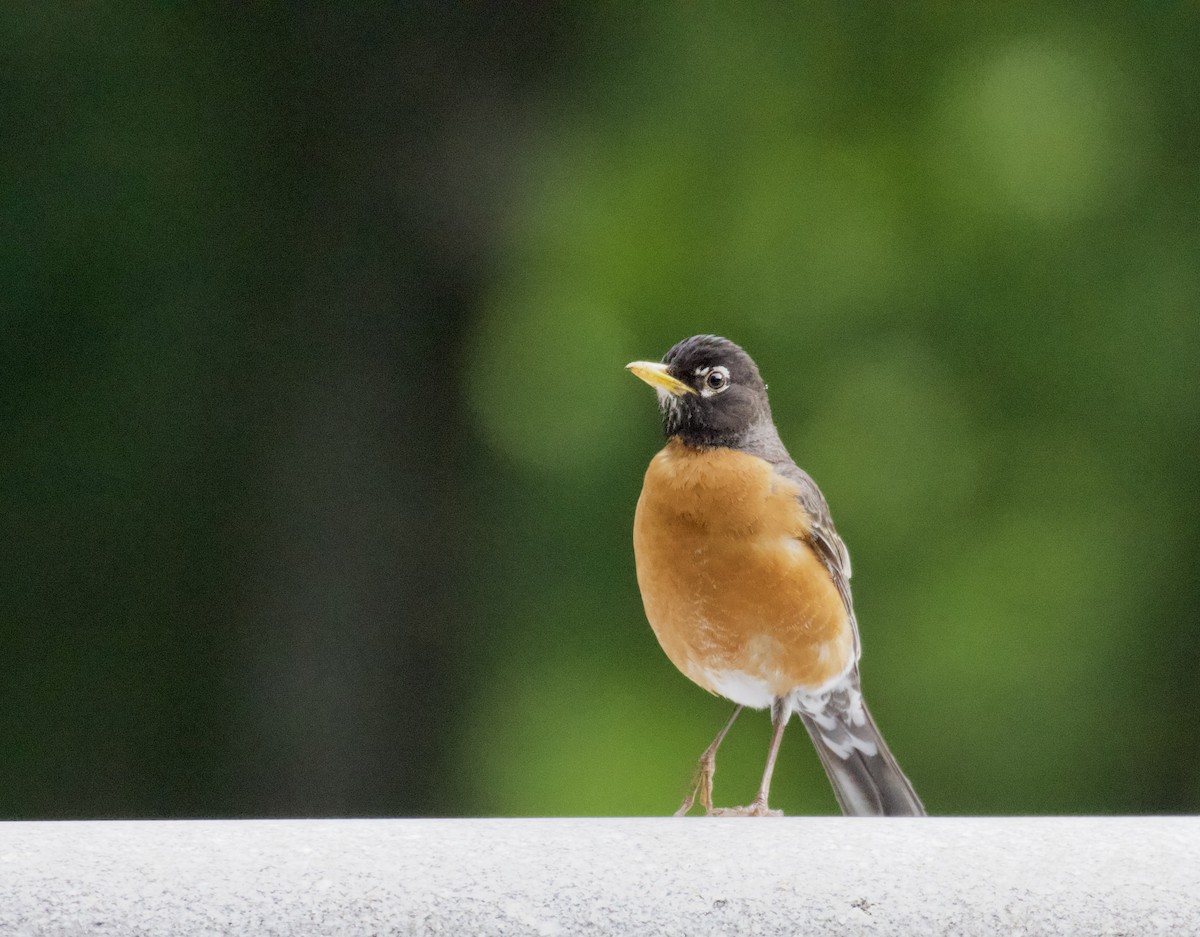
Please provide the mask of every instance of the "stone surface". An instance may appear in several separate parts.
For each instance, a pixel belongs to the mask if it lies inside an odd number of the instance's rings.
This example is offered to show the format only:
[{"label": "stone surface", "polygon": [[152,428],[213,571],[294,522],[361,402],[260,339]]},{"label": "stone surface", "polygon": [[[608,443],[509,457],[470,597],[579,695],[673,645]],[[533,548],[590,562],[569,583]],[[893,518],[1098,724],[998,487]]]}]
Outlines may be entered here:
[{"label": "stone surface", "polygon": [[0,823],[0,935],[191,935],[577,934],[932,935],[1139,935],[1200,933],[1200,818],[1147,818],[724,819],[608,819],[133,821]]}]

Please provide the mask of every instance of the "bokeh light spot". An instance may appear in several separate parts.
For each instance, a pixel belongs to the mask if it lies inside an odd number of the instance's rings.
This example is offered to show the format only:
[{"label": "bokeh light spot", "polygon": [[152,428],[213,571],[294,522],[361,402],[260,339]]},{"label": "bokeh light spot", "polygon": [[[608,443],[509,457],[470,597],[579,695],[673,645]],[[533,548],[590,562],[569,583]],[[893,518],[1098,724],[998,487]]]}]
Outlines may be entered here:
[{"label": "bokeh light spot", "polygon": [[954,82],[938,132],[948,149],[943,169],[950,186],[967,201],[989,212],[1015,215],[1024,220],[1051,222],[1079,217],[1096,208],[1110,192],[1119,175],[1120,163],[1129,155],[1130,135],[1122,130],[1123,116],[1128,113],[1125,89],[1084,52],[1043,41],[1028,41],[1000,47],[963,69]]},{"label": "bokeh light spot", "polygon": [[887,164],[874,154],[840,147],[817,148],[792,141],[752,152],[737,181],[736,216],[730,228],[725,262],[750,315],[775,326],[793,321],[801,304],[809,314],[836,319],[869,313],[903,281],[906,256],[902,244],[899,194],[882,168]]},{"label": "bokeh light spot", "polygon": [[562,295],[553,290],[514,290],[495,301],[481,316],[467,366],[470,407],[491,444],[518,465],[537,472],[577,471],[597,462],[618,432],[620,387],[626,379],[622,349],[629,345],[612,309],[581,296]]}]

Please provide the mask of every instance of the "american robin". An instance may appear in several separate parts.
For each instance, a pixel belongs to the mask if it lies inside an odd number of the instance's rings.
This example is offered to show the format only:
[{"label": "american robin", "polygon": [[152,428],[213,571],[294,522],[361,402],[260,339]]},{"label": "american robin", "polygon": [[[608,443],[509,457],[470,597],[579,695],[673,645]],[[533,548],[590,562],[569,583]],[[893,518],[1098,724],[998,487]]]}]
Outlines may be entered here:
[{"label": "american robin", "polygon": [[[660,362],[633,362],[627,369],[656,389],[668,442],[649,464],[635,514],[634,539],[637,577],[647,617],[667,657],[694,683],[737,704],[731,718],[700,758],[695,783],[676,815],[686,815],[698,797],[707,814],[764,816],[780,814],[768,808],[769,785],[785,726],[794,711],[807,729],[845,815],[924,815],[923,806],[883,740],[862,698],[858,666],[860,643],[850,590],[851,561],[816,482],[792,461],[775,428],[764,383],[752,358],[739,346],[719,336],[698,335],[676,344]],[[770,709],[773,732],[759,794],[748,807],[717,809],[711,804],[716,751],[743,708]]]}]

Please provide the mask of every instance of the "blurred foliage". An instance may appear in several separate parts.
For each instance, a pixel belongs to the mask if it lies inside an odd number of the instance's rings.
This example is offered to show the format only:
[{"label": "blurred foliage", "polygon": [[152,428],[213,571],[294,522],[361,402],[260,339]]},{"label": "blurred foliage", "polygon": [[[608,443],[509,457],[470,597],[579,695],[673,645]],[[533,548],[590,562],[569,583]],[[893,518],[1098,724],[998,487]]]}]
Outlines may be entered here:
[{"label": "blurred foliage", "polygon": [[[644,621],[633,573],[629,530],[643,468],[660,442],[653,396],[621,369],[699,331],[729,335],[759,360],[785,442],[822,485],[853,556],[867,695],[891,745],[933,813],[1195,811],[1200,805],[1199,537],[1200,15],[1192,5],[933,7],[656,4],[616,12],[587,5],[383,5],[211,11],[47,3],[0,12],[6,140],[0,194],[9,233],[0,247],[0,509],[0,816],[667,813],[677,805],[695,760],[731,709],[674,672]],[[776,777],[777,804],[790,812],[832,812],[835,804],[802,731],[791,727]],[[728,803],[753,796],[769,732],[765,716],[745,717],[722,749],[717,796]]]}]

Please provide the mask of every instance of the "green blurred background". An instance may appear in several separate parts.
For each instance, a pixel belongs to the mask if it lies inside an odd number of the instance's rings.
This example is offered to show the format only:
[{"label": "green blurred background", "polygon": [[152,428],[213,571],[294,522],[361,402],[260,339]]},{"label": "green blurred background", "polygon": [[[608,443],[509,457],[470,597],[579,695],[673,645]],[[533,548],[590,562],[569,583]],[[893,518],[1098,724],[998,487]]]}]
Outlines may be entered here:
[{"label": "green blurred background", "polygon": [[[0,13],[3,70],[0,283],[0,817],[662,813],[675,809],[698,755],[731,710],[674,671],[642,618],[629,534],[643,468],[660,443],[654,395],[621,368],[697,331],[727,334],[758,358],[791,453],[820,481],[853,555],[867,699],[932,813],[1196,811],[1200,806],[1200,438],[1200,14],[1194,4],[847,5],[663,4],[599,7],[546,2],[343,5],[11,4]],[[798,723],[787,736],[772,798],[789,813],[833,812],[834,800]],[[722,752],[717,799],[744,803],[753,795],[769,736],[765,715],[743,718]]]}]

